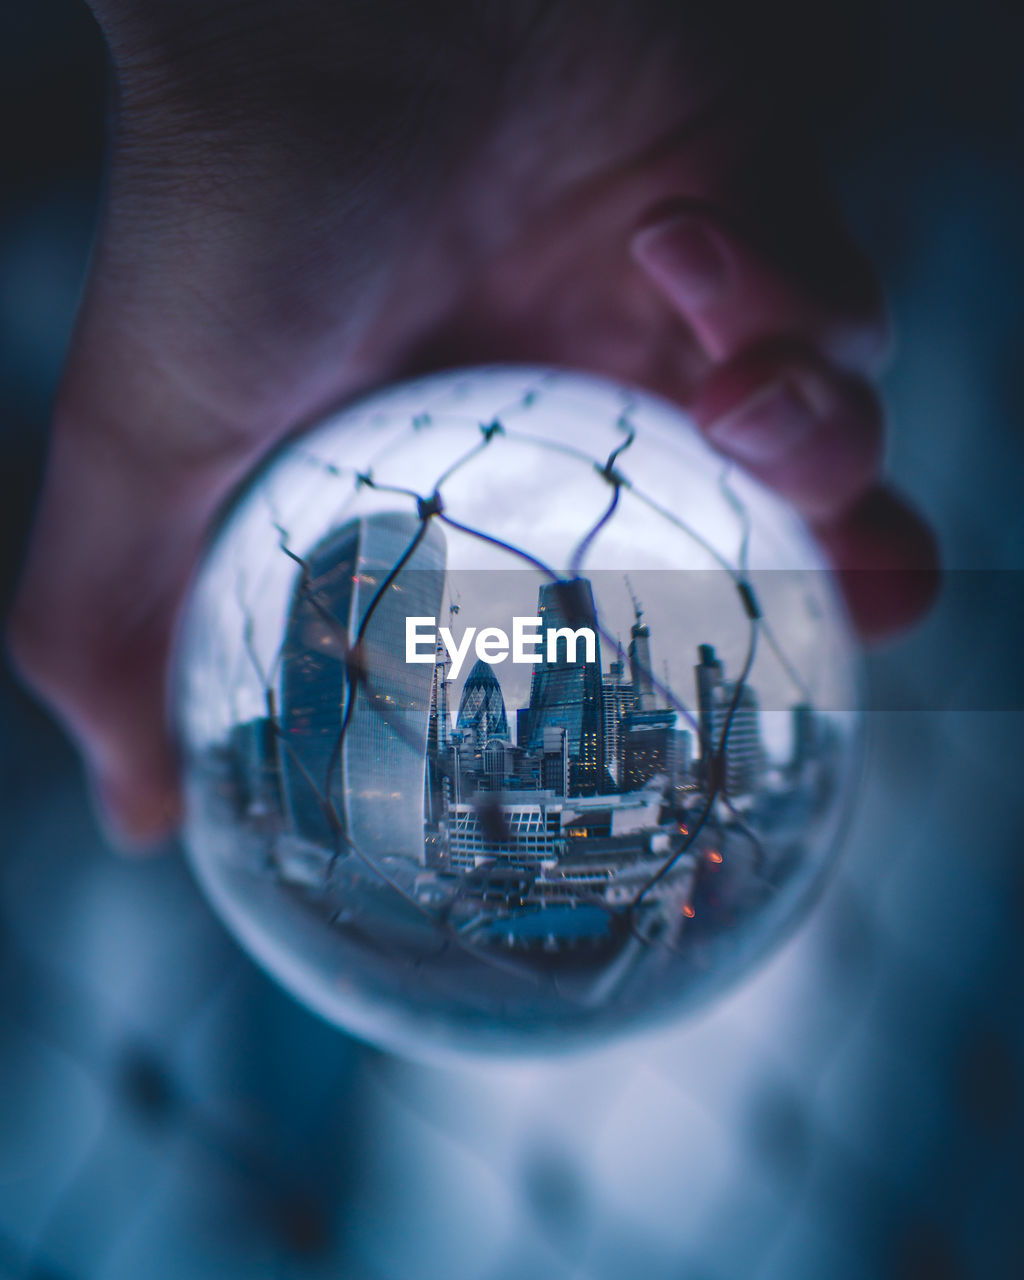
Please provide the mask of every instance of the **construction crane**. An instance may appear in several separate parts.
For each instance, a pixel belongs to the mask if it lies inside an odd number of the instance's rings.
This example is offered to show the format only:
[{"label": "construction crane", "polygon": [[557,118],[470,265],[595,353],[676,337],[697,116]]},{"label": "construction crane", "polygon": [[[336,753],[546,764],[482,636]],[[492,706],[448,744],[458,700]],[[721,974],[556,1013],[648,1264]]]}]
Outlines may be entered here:
[{"label": "construction crane", "polygon": [[636,624],[639,625],[642,618],[642,607],[633,588],[628,574],[624,574],[624,580],[631,599],[635,615]]}]

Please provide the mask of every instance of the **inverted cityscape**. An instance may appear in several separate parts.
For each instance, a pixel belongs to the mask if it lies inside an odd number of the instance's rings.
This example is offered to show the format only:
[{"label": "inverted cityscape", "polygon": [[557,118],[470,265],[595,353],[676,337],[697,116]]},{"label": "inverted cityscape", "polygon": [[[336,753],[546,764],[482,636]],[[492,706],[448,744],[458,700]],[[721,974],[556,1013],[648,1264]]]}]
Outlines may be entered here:
[{"label": "inverted cityscape", "polygon": [[653,673],[653,637],[638,599],[624,646],[603,637],[612,657],[604,665],[600,616],[592,578],[577,576],[538,582],[536,610],[545,628],[592,629],[597,651],[561,641],[553,659],[534,665],[527,704],[509,709],[494,664],[477,660],[454,703],[449,653],[439,640],[434,662],[405,662],[406,618],[442,614],[457,615],[445,566],[445,535],[435,522],[424,530],[410,514],[386,512],[353,519],[319,544],[304,562],[286,629],[279,686],[266,717],[238,726],[229,752],[247,818],[270,836],[271,857],[280,880],[329,899],[339,927],[367,927],[366,894],[397,892],[405,909],[423,913],[474,946],[543,960],[614,945],[622,933],[671,943],[750,913],[792,869],[797,834],[812,812],[829,748],[829,724],[805,703],[792,705],[789,759],[772,762],[763,745],[758,697],[743,673],[729,673],[710,642],[694,652],[692,713]]}]

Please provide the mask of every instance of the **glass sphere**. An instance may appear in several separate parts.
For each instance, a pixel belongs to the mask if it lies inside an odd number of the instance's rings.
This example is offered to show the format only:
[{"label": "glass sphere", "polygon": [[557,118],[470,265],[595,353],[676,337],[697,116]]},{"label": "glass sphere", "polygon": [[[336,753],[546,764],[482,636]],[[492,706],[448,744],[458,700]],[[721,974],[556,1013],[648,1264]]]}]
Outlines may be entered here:
[{"label": "glass sphere", "polygon": [[225,921],[255,959],[306,1004],[351,1032],[390,1049],[428,1059],[466,1050],[529,1051],[591,1043],[694,1008],[750,969],[785,936],[821,886],[839,839],[858,766],[857,654],[834,581],[807,530],[787,506],[710,450],[681,411],[650,395],[581,374],[498,366],[438,374],[376,392],[287,444],[249,485],[222,525],[194,585],[179,644],[177,703],[186,767],[186,843],[198,878]]}]

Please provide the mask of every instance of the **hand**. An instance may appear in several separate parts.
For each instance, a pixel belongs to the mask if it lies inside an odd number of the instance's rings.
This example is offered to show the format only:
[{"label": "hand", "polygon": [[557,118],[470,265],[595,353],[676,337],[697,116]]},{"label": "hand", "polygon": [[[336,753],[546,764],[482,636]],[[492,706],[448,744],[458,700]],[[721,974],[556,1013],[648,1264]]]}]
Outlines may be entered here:
[{"label": "hand", "polygon": [[800,134],[771,81],[749,75],[743,46],[658,3],[582,4],[354,2],[104,0],[96,6],[116,63],[119,101],[102,226],[55,413],[49,470],[12,626],[12,650],[21,670],[81,744],[101,806],[125,841],[147,843],[174,828],[180,804],[175,754],[165,715],[167,662],[179,606],[212,517],[229,492],[280,437],[366,386],[431,367],[496,360],[567,364],[641,384],[690,407],[710,440],[792,501],[812,523],[846,579],[853,618],[869,636],[905,626],[929,604],[936,560],[930,532],[879,480],[883,419],[868,377],[886,351],[885,325],[876,280],[843,231]]}]

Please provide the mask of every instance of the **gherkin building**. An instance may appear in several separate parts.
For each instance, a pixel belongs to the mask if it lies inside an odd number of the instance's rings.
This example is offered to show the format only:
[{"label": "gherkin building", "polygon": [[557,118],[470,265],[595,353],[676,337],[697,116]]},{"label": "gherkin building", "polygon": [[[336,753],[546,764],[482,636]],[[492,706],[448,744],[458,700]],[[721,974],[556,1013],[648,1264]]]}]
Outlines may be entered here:
[{"label": "gherkin building", "polygon": [[461,695],[456,728],[461,733],[473,733],[481,746],[487,741],[494,738],[507,739],[509,735],[507,716],[502,692],[491,665],[478,659],[466,681]]}]

